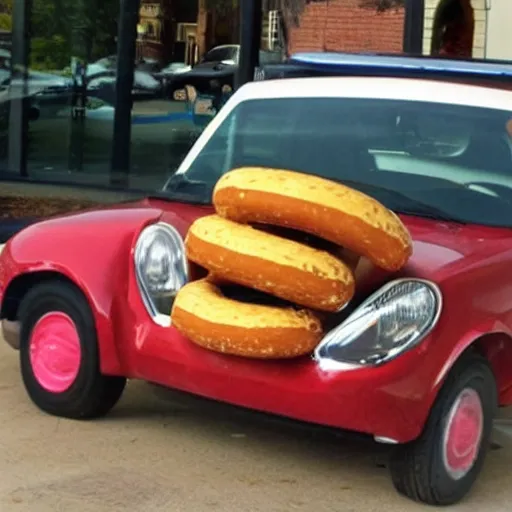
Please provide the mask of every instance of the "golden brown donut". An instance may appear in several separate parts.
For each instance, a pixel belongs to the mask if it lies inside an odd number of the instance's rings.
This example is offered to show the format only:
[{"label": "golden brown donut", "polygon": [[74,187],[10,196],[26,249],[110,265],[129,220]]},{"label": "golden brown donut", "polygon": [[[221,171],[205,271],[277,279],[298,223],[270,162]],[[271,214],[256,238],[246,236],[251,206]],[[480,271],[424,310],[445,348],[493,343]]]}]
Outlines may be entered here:
[{"label": "golden brown donut", "polygon": [[291,358],[311,353],[322,338],[322,325],[316,315],[306,310],[296,310],[289,308],[242,303],[225,297],[219,288],[204,279],[186,284],[177,294],[171,313],[172,323],[181,334],[195,343],[205,348],[226,354],[263,359]]},{"label": "golden brown donut", "polygon": [[377,266],[389,271],[397,271],[405,265],[412,253],[412,241],[409,233],[397,215],[369,196],[346,186],[318,177],[291,171],[259,168],[240,168],[225,174],[216,184],[213,195],[213,202],[218,215],[237,222],[269,224],[297,229],[321,237],[367,258]]},{"label": "golden brown donut", "polygon": [[304,307],[332,312],[337,311],[349,302],[355,292],[355,284],[352,272],[344,263],[330,254],[284,238],[260,231],[248,225],[239,224],[216,215],[210,215],[196,220],[190,228],[185,241],[186,252],[189,260],[205,268],[216,277],[240,285],[262,291]]}]

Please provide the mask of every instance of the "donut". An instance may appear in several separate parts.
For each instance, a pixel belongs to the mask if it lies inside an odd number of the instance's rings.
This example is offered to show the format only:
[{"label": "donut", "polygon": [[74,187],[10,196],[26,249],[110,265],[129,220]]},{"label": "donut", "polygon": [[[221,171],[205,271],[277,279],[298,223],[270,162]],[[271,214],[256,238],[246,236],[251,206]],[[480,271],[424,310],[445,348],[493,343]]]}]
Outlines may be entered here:
[{"label": "donut", "polygon": [[355,281],[350,268],[344,263],[327,252],[253,228],[252,226],[240,224],[216,215],[210,215],[198,219],[191,226],[185,240],[185,246],[188,259],[194,263],[208,270],[214,277],[264,292],[306,308],[332,312],[338,311],[350,301],[355,291]]},{"label": "donut", "polygon": [[412,241],[409,233],[397,215],[372,198],[352,188],[318,177],[292,171],[249,167],[236,169],[225,174],[217,183],[213,192],[213,204],[218,215],[239,223],[261,223],[293,228],[325,239],[367,258],[375,265],[387,271],[398,271],[405,265],[412,253]]},{"label": "donut", "polygon": [[251,358],[268,359],[279,359],[296,357],[306,355],[312,352],[321,339],[323,331],[321,322],[315,314],[306,310],[296,310],[292,308],[245,303],[233,300],[223,295],[222,290],[204,278],[186,284],[178,293],[172,308],[171,316],[172,324],[180,333],[194,343],[207,349],[226,354]]}]

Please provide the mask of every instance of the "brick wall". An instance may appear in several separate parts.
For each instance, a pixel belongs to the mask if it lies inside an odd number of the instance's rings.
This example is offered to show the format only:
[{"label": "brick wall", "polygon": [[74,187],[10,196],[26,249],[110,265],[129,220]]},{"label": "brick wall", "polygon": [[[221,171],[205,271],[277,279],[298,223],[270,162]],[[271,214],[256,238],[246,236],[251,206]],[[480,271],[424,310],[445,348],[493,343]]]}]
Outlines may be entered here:
[{"label": "brick wall", "polygon": [[300,27],[291,27],[289,31],[289,52],[326,50],[337,51],[362,51],[401,52],[403,48],[403,37],[404,9],[393,9],[383,12],[378,12],[374,10],[359,7],[360,0],[328,0],[309,3],[301,16]]}]

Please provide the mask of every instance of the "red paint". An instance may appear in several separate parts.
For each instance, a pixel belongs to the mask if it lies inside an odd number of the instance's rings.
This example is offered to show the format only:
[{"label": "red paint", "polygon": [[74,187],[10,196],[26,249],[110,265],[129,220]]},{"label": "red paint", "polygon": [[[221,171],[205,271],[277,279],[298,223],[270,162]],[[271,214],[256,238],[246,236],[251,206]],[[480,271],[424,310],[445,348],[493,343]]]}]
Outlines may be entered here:
[{"label": "red paint", "polygon": [[81,352],[79,335],[71,318],[63,313],[59,312],[53,312],[45,315],[37,322],[32,331],[29,344],[31,366],[36,380],[46,390],[53,393],[61,393],[69,389],[74,382],[79,372],[81,359]]},{"label": "red paint", "polygon": [[[146,225],[161,220],[171,223],[184,235],[192,221],[213,209],[157,200],[146,200],[139,203],[58,218],[27,228],[8,243],[0,258],[0,300],[13,279],[27,272],[56,271],[68,277],[82,289],[92,308],[96,324],[103,372],[146,380],[222,401],[302,420],[363,432],[404,442],[414,439],[419,435],[444,378],[461,353],[476,341],[477,349],[489,358],[497,376],[501,405],[512,404],[512,273],[512,230],[454,225],[413,217],[402,217],[414,238],[414,253],[408,265],[399,275],[431,279],[439,285],[444,297],[444,310],[434,332],[415,349],[380,367],[341,372],[323,373],[311,358],[278,362],[254,361],[212,353],[190,343],[173,328],[162,328],[151,321],[142,303],[134,275],[133,248],[137,236]],[[382,271],[372,270],[359,280],[357,294],[364,296],[392,277]]]}]

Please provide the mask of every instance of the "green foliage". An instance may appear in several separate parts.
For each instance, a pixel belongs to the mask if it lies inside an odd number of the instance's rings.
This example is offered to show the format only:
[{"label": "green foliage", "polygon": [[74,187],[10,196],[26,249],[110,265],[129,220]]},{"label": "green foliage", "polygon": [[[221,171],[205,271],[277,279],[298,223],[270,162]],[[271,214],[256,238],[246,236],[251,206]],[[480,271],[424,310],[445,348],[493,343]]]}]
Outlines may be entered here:
[{"label": "green foliage", "polygon": [[13,0],[0,0],[0,30],[8,31],[12,30],[12,6]]},{"label": "green foliage", "polygon": [[91,62],[116,52],[117,21],[120,5],[118,0],[33,0],[30,23],[31,43],[31,68],[42,70],[51,70],[62,69],[70,65],[72,56]]},{"label": "green foliage", "polygon": [[3,13],[11,14],[12,12],[13,0],[0,0],[0,12]]},{"label": "green foliage", "polygon": [[12,18],[10,14],[4,13],[0,13],[0,30],[4,30],[9,31],[12,29]]}]

